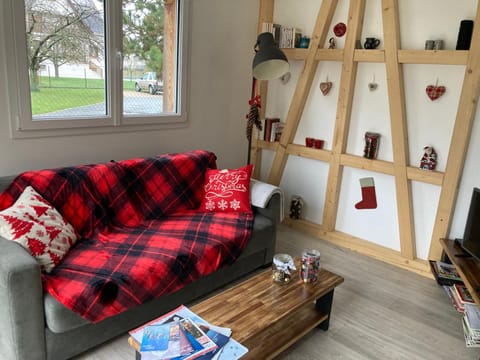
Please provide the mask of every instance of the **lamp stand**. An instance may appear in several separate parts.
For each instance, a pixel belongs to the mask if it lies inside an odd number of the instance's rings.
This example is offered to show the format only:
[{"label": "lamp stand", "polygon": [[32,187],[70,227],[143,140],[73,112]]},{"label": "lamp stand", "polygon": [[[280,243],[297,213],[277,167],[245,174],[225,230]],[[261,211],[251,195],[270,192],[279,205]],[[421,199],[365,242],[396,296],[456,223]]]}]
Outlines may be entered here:
[{"label": "lamp stand", "polygon": [[261,125],[259,108],[261,107],[260,102],[260,97],[256,95],[256,84],[257,80],[254,78],[252,78],[251,99],[249,100],[250,110],[246,117],[247,117],[247,122],[246,133],[248,142],[247,157],[247,164],[250,164],[251,160],[251,152],[253,132],[253,126],[257,126],[257,129],[261,130],[262,125]]}]

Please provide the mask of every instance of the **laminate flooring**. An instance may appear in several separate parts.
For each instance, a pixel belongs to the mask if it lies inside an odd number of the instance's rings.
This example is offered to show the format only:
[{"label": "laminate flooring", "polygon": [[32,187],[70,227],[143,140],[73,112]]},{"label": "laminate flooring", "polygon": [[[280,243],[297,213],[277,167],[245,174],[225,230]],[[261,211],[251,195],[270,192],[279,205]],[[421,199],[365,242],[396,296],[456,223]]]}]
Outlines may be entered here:
[{"label": "laminate flooring", "polygon": [[[445,360],[449,359],[462,360],[480,360],[480,348],[466,348],[463,336],[461,315],[453,308],[444,290],[432,280],[357,253],[349,250],[343,249],[282,225],[278,231],[277,251],[299,257],[303,249],[314,248],[321,251],[321,266],[344,277],[345,282],[335,289],[330,329],[326,332],[315,329],[277,358],[279,360],[315,360],[319,359],[372,360]],[[124,335],[79,356],[74,360],[131,360],[135,358],[133,349],[127,343],[128,336]]]}]

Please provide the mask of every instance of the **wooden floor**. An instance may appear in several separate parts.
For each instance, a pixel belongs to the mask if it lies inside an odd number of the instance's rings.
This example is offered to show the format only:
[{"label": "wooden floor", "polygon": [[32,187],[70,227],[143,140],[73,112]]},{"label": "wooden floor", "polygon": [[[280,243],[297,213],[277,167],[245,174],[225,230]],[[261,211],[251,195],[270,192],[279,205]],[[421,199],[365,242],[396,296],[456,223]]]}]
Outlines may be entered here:
[{"label": "wooden floor", "polygon": [[[434,281],[356,253],[336,247],[284,226],[279,229],[277,252],[285,252],[298,257],[304,248],[312,248],[319,249],[321,253],[321,264],[327,269],[344,277],[345,281],[335,291],[330,329],[326,332],[316,329],[280,356],[277,360],[315,360],[319,359],[386,360],[396,359],[415,360],[480,359],[480,348],[465,348],[460,314],[454,310],[442,288],[437,285]],[[127,343],[127,334],[76,358],[76,360],[134,360],[134,352]]]}]

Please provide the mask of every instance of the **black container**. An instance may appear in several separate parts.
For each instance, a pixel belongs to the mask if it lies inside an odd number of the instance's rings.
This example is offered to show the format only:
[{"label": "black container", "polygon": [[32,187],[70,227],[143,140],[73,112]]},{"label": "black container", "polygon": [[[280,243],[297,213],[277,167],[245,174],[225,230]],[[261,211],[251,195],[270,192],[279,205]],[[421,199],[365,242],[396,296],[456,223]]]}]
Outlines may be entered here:
[{"label": "black container", "polygon": [[471,20],[462,20],[460,24],[460,27],[456,46],[456,50],[469,50],[473,29],[474,22]]}]

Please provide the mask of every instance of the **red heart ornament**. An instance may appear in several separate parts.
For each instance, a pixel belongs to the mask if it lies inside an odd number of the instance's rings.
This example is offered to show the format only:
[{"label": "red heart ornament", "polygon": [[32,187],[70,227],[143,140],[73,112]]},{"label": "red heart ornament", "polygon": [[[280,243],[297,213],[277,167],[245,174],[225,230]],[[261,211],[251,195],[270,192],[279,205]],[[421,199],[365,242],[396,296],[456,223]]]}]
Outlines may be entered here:
[{"label": "red heart ornament", "polygon": [[429,98],[433,101],[439,98],[440,97],[444,94],[446,90],[445,86],[428,85],[426,89],[426,92]]},{"label": "red heart ornament", "polygon": [[333,84],[332,83],[332,82],[327,81],[329,82],[321,82],[320,85],[320,89],[324,96],[328,94],[331,89]]}]

